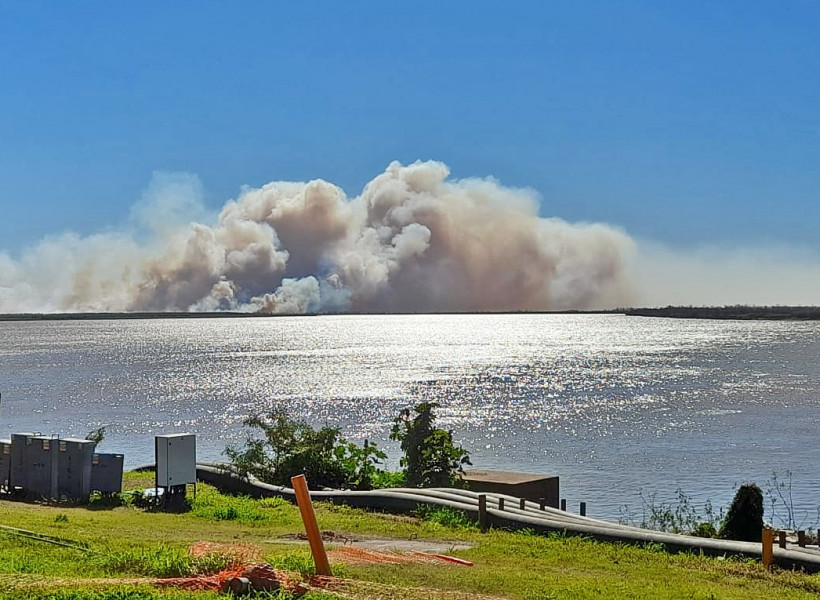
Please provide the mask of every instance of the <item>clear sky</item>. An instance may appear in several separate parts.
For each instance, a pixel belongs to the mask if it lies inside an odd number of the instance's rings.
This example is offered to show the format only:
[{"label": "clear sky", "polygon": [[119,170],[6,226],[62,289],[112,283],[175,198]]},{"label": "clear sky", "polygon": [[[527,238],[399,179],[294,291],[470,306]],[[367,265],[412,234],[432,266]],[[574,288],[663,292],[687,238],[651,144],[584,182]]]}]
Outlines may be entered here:
[{"label": "clear sky", "polygon": [[71,230],[83,235],[121,224],[156,170],[191,172],[202,178],[207,204],[216,209],[246,184],[256,186],[272,180],[327,179],[354,195],[392,160],[436,159],[449,164],[455,177],[494,176],[504,185],[533,187],[542,197],[541,214],[576,221],[601,221],[622,227],[633,236],[674,246],[790,244],[820,250],[820,2],[687,1],[411,2],[23,2],[0,2],[0,250],[14,256],[46,235]]}]

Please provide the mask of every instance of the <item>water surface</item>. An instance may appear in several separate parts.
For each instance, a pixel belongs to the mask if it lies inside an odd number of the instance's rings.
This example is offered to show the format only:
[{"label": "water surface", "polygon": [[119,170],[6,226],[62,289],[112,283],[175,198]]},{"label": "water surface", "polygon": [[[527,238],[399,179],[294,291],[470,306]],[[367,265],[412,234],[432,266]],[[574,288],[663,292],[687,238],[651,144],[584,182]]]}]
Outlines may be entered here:
[{"label": "water surface", "polygon": [[728,503],[737,484],[753,479],[763,486],[773,473],[792,472],[793,493],[800,517],[813,524],[820,499],[820,410],[820,322],[751,322],[657,319],[611,315],[416,315],[412,316],[342,316],[233,319],[12,322],[0,323],[0,435],[27,430],[78,436],[104,424],[108,432],[102,450],[125,451],[128,466],[152,461],[152,436],[158,433],[190,431],[198,434],[200,458],[218,460],[225,445],[243,440],[241,421],[247,414],[280,406],[314,424],[338,425],[352,439],[375,439],[398,455],[387,438],[392,419],[401,408],[424,399],[441,403],[441,421],[471,453],[476,466],[558,474],[570,507],[587,500],[590,514],[617,518],[626,504],[634,515],[640,512],[640,491],[670,499],[678,486],[701,502]]}]

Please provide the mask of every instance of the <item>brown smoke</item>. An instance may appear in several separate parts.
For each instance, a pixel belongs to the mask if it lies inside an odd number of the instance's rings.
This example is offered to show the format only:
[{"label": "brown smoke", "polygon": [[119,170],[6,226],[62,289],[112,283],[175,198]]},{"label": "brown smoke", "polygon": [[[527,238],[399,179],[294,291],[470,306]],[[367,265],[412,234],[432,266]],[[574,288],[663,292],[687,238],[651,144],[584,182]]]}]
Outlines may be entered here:
[{"label": "brown smoke", "polygon": [[[507,188],[490,179],[448,180],[449,168],[438,162],[419,162],[406,166],[394,163],[367,185],[361,195],[349,200],[340,188],[320,179],[308,183],[274,182],[257,189],[244,190],[238,199],[228,202],[211,225],[197,222],[171,228],[168,220],[151,213],[151,206],[139,206],[143,221],[155,223],[153,240],[140,244],[129,234],[79,237],[68,234],[44,241],[17,261],[0,253],[0,312],[41,311],[96,311],[233,310],[291,314],[351,311],[362,312],[488,311],[602,308],[630,304],[631,296],[624,265],[634,246],[629,236],[607,225],[579,225],[539,217],[537,198],[532,191]],[[185,178],[174,180],[175,193],[191,192],[178,203],[188,209],[201,192],[196,181],[186,188]],[[168,197],[162,197],[163,210],[168,210]]]}]

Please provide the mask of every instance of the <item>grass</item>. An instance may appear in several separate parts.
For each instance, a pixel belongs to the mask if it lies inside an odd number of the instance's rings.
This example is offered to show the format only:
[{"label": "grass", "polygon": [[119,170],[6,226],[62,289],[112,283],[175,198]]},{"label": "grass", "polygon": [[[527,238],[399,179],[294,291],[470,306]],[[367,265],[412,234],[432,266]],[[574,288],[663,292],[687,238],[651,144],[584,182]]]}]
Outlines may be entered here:
[{"label": "grass", "polygon": [[[559,536],[543,536],[494,530],[481,534],[460,512],[426,511],[417,518],[384,515],[319,503],[315,507],[321,528],[349,535],[441,539],[474,544],[472,549],[455,551],[455,555],[475,562],[474,568],[445,565],[355,565],[335,567],[336,572],[363,582],[453,590],[526,600],[606,598],[624,599],[709,598],[748,600],[757,598],[806,599],[820,595],[820,576],[776,570],[769,572],[753,561],[712,559],[696,555],[669,555],[657,547],[642,548]],[[86,508],[0,501],[0,523],[70,540],[91,549],[84,552],[0,533],[0,595],[4,598],[43,598],[73,600],[137,600],[161,598],[202,598],[204,594],[163,591],[143,586],[101,586],[85,581],[90,578],[117,578],[182,576],[219,571],[228,563],[225,557],[193,558],[186,549],[197,541],[250,543],[262,547],[267,561],[277,567],[310,575],[312,566],[307,548],[286,543],[279,536],[303,531],[297,507],[278,499],[257,500],[223,495],[202,484],[190,511],[183,513],[151,512],[132,506]],[[153,482],[151,474],[127,474],[126,488],[149,487]],[[311,594],[307,598],[334,598],[325,594]]]}]

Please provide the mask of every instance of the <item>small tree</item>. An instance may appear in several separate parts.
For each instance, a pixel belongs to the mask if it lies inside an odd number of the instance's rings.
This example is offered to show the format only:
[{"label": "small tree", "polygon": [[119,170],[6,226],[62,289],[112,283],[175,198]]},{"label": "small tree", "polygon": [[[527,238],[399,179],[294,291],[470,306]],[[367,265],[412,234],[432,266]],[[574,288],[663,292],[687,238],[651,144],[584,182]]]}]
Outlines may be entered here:
[{"label": "small tree", "polygon": [[764,512],[763,495],[759,487],[753,483],[748,483],[740,486],[731,504],[725,519],[722,524],[719,534],[721,538],[745,541],[761,542]]},{"label": "small tree", "polygon": [[371,489],[373,479],[378,472],[376,465],[387,456],[373,444],[365,443],[361,448],[341,437],[339,429],[326,426],[316,430],[305,422],[291,419],[282,411],[273,411],[265,415],[253,415],[246,418],[242,423],[251,430],[261,432],[262,438],[250,432],[243,448],[227,447],[225,453],[234,469],[243,477],[251,474],[265,482],[277,485],[290,485],[290,477],[299,474],[304,474],[311,488],[324,487],[362,489]]},{"label": "small tree", "polygon": [[105,436],[106,429],[105,425],[99,428],[91,431],[86,435],[85,439],[94,442],[98,446],[103,440]]},{"label": "small tree", "polygon": [[433,402],[423,402],[411,409],[405,407],[394,421],[390,436],[392,440],[399,441],[404,454],[400,463],[404,470],[406,480],[408,485],[416,487],[438,487],[452,485],[459,475],[463,474],[463,465],[471,465],[468,452],[453,442],[451,431],[434,427],[435,415],[433,411],[440,406]]}]

